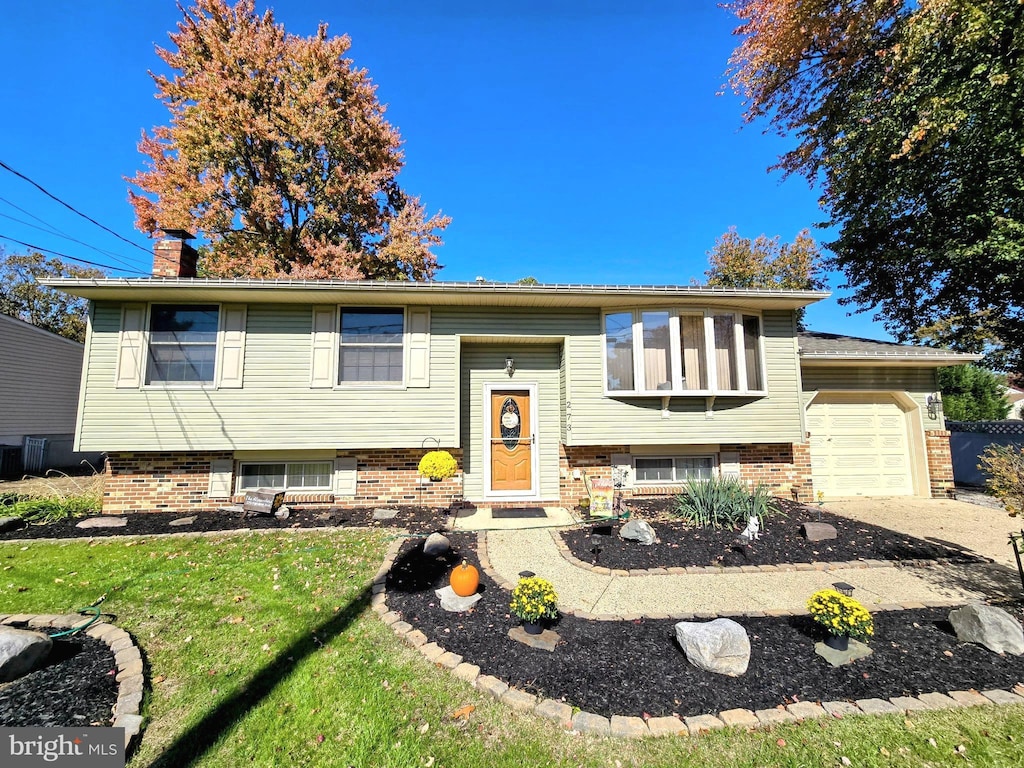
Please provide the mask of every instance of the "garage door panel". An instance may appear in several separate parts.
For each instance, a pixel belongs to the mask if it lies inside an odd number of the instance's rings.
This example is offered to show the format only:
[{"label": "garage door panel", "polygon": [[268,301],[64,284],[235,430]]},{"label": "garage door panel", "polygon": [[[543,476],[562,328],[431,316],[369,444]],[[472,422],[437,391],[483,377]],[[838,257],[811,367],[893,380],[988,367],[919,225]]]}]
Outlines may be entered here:
[{"label": "garage door panel", "polygon": [[875,393],[868,395],[822,395],[808,408],[806,424],[810,435],[811,471],[815,489],[830,495],[908,495],[913,493],[905,415],[893,398]]}]

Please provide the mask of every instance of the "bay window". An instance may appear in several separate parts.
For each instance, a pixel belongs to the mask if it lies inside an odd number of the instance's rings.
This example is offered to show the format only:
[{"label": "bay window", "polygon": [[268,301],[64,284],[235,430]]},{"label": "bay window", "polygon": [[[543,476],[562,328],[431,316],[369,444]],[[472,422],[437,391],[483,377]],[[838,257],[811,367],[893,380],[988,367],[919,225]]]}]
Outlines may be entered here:
[{"label": "bay window", "polygon": [[646,308],[636,310],[608,312],[604,316],[606,392],[610,393],[663,395],[682,394],[763,394],[765,389],[763,368],[761,320],[758,315],[721,311],[701,312]]}]

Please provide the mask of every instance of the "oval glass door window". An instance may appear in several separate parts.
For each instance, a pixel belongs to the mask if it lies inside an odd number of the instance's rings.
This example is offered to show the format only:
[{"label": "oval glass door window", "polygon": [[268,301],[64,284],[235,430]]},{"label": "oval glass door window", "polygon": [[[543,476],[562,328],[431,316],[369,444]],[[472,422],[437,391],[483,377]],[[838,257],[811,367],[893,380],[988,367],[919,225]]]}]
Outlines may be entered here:
[{"label": "oval glass door window", "polygon": [[521,433],[521,418],[519,408],[517,404],[513,398],[507,397],[502,405],[502,411],[500,419],[501,431],[501,438],[505,446],[509,451],[513,450],[518,446]]}]

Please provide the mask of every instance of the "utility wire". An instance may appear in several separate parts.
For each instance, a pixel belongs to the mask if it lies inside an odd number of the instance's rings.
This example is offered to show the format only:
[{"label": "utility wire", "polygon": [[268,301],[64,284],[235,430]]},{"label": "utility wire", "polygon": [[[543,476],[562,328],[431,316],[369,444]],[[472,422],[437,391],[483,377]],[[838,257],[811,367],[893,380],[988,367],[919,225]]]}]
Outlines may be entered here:
[{"label": "utility wire", "polygon": [[46,195],[70,210],[79,216],[89,221],[95,225],[126,243],[148,254],[149,250],[126,238],[87,215],[68,203],[51,193],[39,184],[23,174],[19,172],[0,160],[0,167],[29,183]]},{"label": "utility wire", "polygon": [[[6,214],[0,213],[0,217],[8,219],[17,223],[78,244],[100,253],[109,257],[123,265],[131,269],[137,268],[137,264],[133,264],[126,259],[121,258],[116,254],[96,247],[65,234],[43,221],[44,226],[38,226],[12,216]],[[0,198],[1,201],[10,203],[2,198]],[[32,216],[41,221],[38,217]]]},{"label": "utility wire", "polygon": [[57,251],[45,248],[10,237],[0,233],[0,239],[8,240],[23,246],[40,252],[52,254],[59,257],[98,268],[116,271],[129,272],[144,276],[148,276],[148,272],[136,269],[126,270],[120,267],[103,264],[86,260]]}]

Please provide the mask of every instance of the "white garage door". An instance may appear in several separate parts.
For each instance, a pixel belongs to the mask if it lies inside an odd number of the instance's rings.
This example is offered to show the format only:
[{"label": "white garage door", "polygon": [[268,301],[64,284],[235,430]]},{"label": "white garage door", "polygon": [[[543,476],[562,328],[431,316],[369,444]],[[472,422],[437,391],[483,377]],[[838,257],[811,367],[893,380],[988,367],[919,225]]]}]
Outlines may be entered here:
[{"label": "white garage door", "polygon": [[815,491],[822,491],[828,496],[870,496],[911,495],[913,491],[905,413],[891,396],[879,394],[863,395],[826,395],[818,396],[807,410],[807,428],[810,434],[810,444],[812,475]]}]

